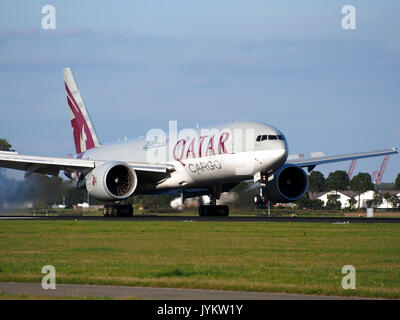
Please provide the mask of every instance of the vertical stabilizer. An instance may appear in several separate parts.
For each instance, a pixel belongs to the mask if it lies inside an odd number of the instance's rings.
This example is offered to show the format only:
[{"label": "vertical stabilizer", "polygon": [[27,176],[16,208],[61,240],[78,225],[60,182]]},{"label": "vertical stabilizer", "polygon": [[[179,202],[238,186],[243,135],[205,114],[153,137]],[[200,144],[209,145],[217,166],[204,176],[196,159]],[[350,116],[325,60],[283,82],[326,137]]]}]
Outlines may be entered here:
[{"label": "vertical stabilizer", "polygon": [[95,130],[85,106],[82,98],[70,68],[64,68],[63,71],[65,86],[67,93],[67,97],[68,105],[70,110],[71,122],[76,151],[77,155],[81,153],[101,145],[99,141]]}]

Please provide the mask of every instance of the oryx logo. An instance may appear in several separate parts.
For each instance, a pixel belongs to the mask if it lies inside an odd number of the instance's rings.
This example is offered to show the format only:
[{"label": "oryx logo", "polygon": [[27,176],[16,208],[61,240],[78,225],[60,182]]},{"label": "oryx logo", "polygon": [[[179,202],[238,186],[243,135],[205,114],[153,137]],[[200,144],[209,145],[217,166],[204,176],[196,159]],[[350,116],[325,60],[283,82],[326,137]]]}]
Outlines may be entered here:
[{"label": "oryx logo", "polygon": [[92,185],[95,186],[97,181],[96,180],[95,176],[93,174]]},{"label": "oryx logo", "polygon": [[91,149],[95,147],[95,143],[84,115],[82,112],[82,110],[65,82],[65,86],[67,93],[67,98],[71,113],[71,123],[73,130],[74,142],[75,140],[76,153],[78,154],[87,150]]}]

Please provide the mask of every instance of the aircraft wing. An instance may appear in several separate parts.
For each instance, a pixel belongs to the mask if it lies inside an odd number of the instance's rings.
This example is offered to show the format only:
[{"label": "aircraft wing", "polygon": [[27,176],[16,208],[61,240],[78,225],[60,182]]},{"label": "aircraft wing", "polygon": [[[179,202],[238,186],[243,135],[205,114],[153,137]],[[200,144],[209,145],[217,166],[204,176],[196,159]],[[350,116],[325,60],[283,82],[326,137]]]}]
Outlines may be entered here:
[{"label": "aircraft wing", "polygon": [[292,159],[287,161],[287,163],[294,164],[303,167],[307,167],[310,172],[314,167],[318,165],[336,162],[346,161],[350,160],[366,158],[375,157],[394,154],[398,154],[397,148],[393,148],[391,149],[387,149],[375,151],[354,153],[346,154],[331,156],[327,156],[315,157],[304,159]]},{"label": "aircraft wing", "polygon": [[[20,155],[15,152],[0,152],[0,167],[26,171],[28,175],[34,173],[39,173],[53,175],[57,175],[60,170],[69,170],[87,173],[97,166],[106,161],[65,158],[47,157]],[[170,166],[172,165],[162,164],[153,164],[145,163],[127,162],[134,170],[148,172],[165,173],[174,169]]]}]

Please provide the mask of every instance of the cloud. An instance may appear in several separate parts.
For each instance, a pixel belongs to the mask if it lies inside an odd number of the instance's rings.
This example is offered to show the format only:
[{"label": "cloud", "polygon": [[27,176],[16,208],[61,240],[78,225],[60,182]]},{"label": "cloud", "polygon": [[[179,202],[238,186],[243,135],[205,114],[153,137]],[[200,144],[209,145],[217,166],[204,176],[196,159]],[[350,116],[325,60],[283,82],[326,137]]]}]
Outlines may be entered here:
[{"label": "cloud", "polygon": [[153,35],[139,34],[127,29],[109,29],[103,30],[99,29],[95,30],[89,27],[63,28],[59,28],[52,30],[46,30],[39,28],[13,28],[2,26],[0,26],[0,41],[34,40],[39,39],[59,39],[83,37],[91,37],[95,39],[110,40],[123,40],[134,41],[138,43],[163,43],[178,40],[170,36],[162,35]]},{"label": "cloud", "polygon": [[40,70],[59,69],[67,65],[78,67],[96,68],[101,67],[135,67],[136,70],[146,65],[146,61],[151,60],[150,56],[161,52],[154,47],[168,47],[168,44],[173,43],[172,48],[178,43],[183,46],[182,39],[174,38],[168,36],[139,34],[127,29],[93,30],[87,27],[50,30],[43,30],[39,28],[16,28],[0,27],[0,44],[4,49],[0,57],[0,69],[10,71],[17,70]]},{"label": "cloud", "polygon": [[5,27],[0,27],[0,40],[10,41],[13,40],[19,40],[32,39],[52,37],[63,38],[75,37],[80,36],[84,36],[88,35],[92,33],[91,29],[86,27],[82,27],[63,29],[48,30],[44,30],[40,28],[26,28],[22,29]]}]

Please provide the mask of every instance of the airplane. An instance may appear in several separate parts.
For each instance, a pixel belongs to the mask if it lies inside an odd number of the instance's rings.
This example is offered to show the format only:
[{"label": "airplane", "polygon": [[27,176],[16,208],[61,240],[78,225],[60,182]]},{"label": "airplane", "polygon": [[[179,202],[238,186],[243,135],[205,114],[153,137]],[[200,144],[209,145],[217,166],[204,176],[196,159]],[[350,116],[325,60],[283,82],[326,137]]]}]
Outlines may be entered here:
[{"label": "airplane", "polygon": [[70,68],[64,68],[63,72],[76,152],[76,156],[72,158],[64,158],[22,155],[15,152],[0,152],[0,167],[26,171],[28,176],[34,173],[57,175],[62,169],[66,177],[76,182],[78,188],[86,188],[90,196],[104,202],[104,216],[133,216],[133,208],[124,201],[137,195],[146,194],[180,194],[183,202],[187,198],[208,195],[211,203],[199,206],[199,216],[229,216],[229,206],[216,204],[222,192],[227,192],[243,181],[253,180],[258,186],[258,191],[253,200],[258,205],[264,205],[269,201],[277,203],[295,202],[305,195],[308,188],[308,176],[304,169],[310,172],[318,165],[342,161],[389,155],[398,153],[396,148],[331,156],[322,155],[309,158],[288,159],[288,145],[285,135],[275,127],[258,121],[237,121],[199,129],[185,129],[178,132],[176,124],[171,123],[168,135],[160,129],[150,130],[145,137],[109,144],[101,144]]}]

